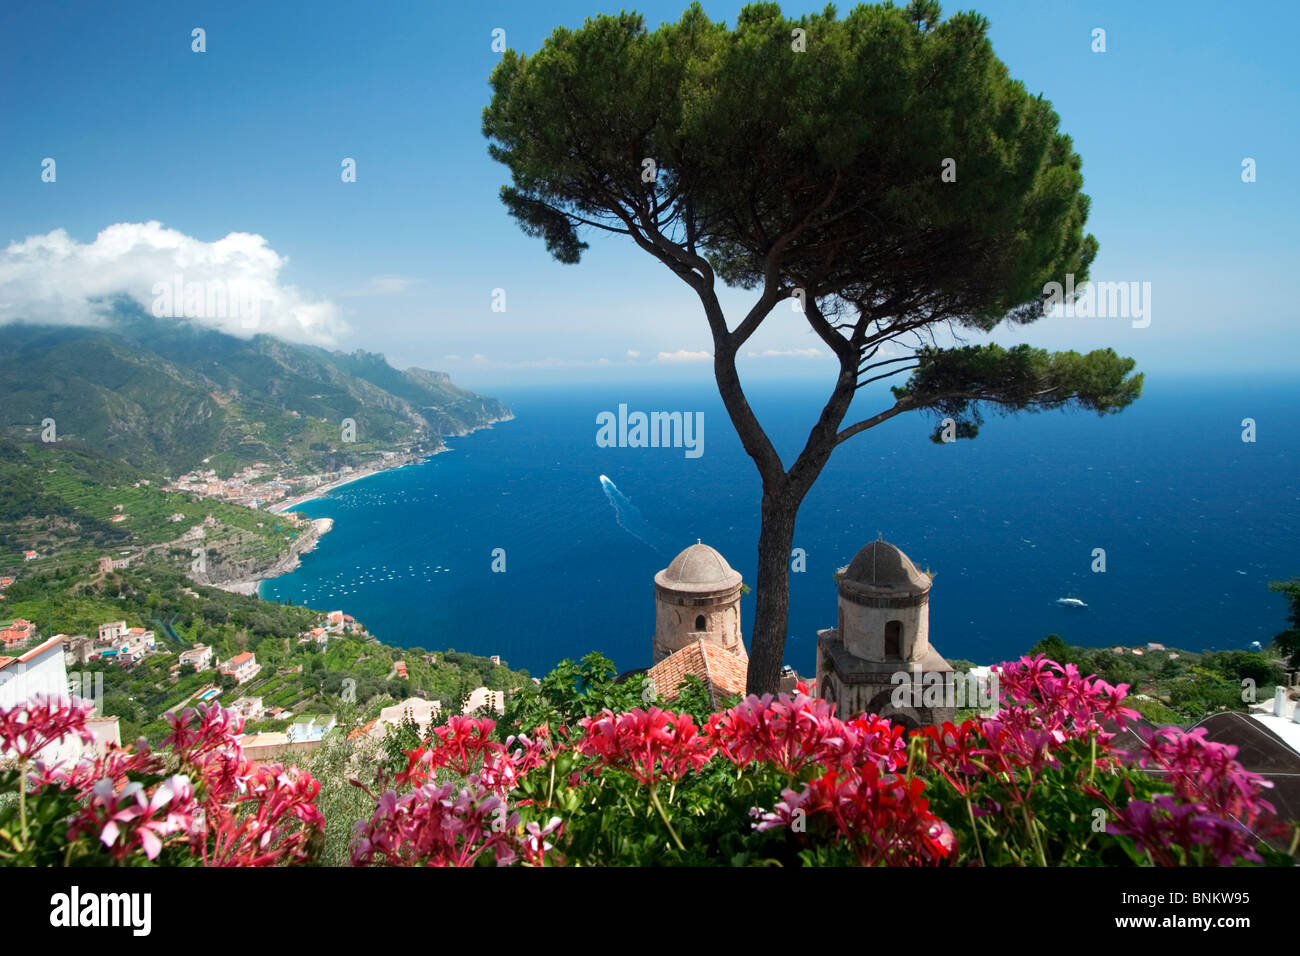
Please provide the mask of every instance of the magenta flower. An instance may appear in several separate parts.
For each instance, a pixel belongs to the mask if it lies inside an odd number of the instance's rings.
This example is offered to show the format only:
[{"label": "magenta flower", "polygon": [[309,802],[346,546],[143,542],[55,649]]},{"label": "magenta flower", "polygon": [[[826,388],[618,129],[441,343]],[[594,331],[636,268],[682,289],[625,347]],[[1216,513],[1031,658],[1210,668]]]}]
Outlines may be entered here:
[{"label": "magenta flower", "polygon": [[0,757],[16,757],[20,763],[28,761],[45,749],[71,735],[75,735],[84,743],[92,745],[94,738],[85,725],[93,710],[92,702],[38,695],[32,699],[9,708],[0,708]]},{"label": "magenta flower", "polygon": [[637,709],[618,715],[607,709],[597,716],[579,721],[586,734],[575,747],[578,753],[596,757],[602,765],[623,769],[644,785],[653,786],[658,779],[665,776],[674,781],[680,780],[687,772],[700,769],[712,759],[715,749],[708,738],[700,734],[690,715],[667,712],[653,706],[648,710]]},{"label": "magenta flower", "polygon": [[353,865],[440,866],[473,866],[483,854],[491,852],[497,865],[508,865],[516,860],[511,838],[520,821],[517,813],[510,813],[500,798],[480,786],[457,788],[449,782],[441,785],[426,784],[400,797],[391,789],[380,796],[371,819],[358,822],[352,852]]},{"label": "magenta flower", "polygon": [[131,782],[119,790],[115,789],[113,780],[106,778],[95,784],[83,809],[70,823],[68,839],[73,840],[82,832],[93,832],[116,860],[124,859],[139,846],[150,861],[157,858],[168,836],[178,833],[189,835],[197,808],[193,786],[186,776],[173,775],[155,786],[151,794],[139,782]]},{"label": "magenta flower", "polygon": [[544,828],[536,822],[528,822],[524,827],[526,836],[521,843],[526,861],[533,866],[545,866],[546,854],[554,848],[553,843],[547,842],[546,837],[554,835],[558,838],[563,832],[564,825],[560,817],[552,817]]}]

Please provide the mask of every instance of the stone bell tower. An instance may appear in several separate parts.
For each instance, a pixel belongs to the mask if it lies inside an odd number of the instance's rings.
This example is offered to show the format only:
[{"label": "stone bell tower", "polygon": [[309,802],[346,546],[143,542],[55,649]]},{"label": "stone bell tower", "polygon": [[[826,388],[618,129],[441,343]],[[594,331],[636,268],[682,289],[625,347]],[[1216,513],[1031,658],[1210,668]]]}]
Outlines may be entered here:
[{"label": "stone bell tower", "polygon": [[818,632],[817,695],[836,705],[837,716],[847,719],[862,713],[874,713],[911,728],[953,720],[955,680],[952,668],[929,642],[928,600],[932,582],[895,546],[879,539],[863,547],[838,577],[838,627]]},{"label": "stone bell tower", "polygon": [[668,566],[654,575],[656,628],[652,644],[652,663],[657,663],[682,648],[701,640],[717,646],[744,660],[748,660],[741,634],[740,609],[742,578],[714,548],[698,542],[679,553]]}]

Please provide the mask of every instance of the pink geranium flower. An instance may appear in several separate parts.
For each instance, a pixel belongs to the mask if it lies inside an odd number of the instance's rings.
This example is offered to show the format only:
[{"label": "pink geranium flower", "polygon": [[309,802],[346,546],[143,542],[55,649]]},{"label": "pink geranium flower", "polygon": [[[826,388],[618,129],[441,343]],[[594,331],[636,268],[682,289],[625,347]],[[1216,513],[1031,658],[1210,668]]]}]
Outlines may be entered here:
[{"label": "pink geranium flower", "polygon": [[597,758],[602,766],[622,768],[645,786],[653,786],[661,776],[677,781],[689,771],[698,770],[708,763],[716,750],[707,737],[700,734],[690,715],[668,712],[652,706],[649,710],[638,709],[618,715],[607,709],[594,718],[583,718],[579,723],[586,733],[575,748],[579,753]]},{"label": "pink geranium flower", "polygon": [[75,736],[85,743],[93,743],[93,736],[86,728],[86,720],[94,710],[92,702],[39,695],[33,699],[8,708],[0,708],[0,757],[16,757],[19,762],[25,762],[36,756],[47,747],[69,736]]}]

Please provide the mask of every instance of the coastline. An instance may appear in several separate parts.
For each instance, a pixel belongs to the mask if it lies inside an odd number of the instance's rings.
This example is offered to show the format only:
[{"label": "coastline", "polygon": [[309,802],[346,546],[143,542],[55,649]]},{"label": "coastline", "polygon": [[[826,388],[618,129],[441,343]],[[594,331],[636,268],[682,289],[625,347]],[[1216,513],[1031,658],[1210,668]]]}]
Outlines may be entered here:
[{"label": "coastline", "polygon": [[[333,518],[311,519],[312,530],[301,539],[301,544],[297,541],[269,568],[255,576],[213,586],[229,592],[260,597],[260,586],[264,581],[290,573],[300,566],[299,556],[314,550],[321,537],[333,529]],[[442,447],[421,455],[402,454],[392,459],[380,459],[381,464],[319,486],[307,494],[283,501],[264,510],[271,514],[281,514],[306,503],[326,497],[334,490],[380,473],[392,471],[426,462],[436,455],[454,450],[443,442]],[[514,420],[515,416],[511,414],[493,419],[480,426],[444,437],[462,437],[503,422]]]},{"label": "coastline", "polygon": [[261,583],[268,579],[290,573],[300,567],[300,556],[314,550],[320,539],[332,529],[334,519],[328,518],[311,519],[311,529],[296,539],[290,546],[287,552],[281,555],[270,567],[259,572],[254,576],[222,583],[213,583],[212,586],[228,592],[250,596],[257,596]]},{"label": "coastline", "polygon": [[285,500],[265,509],[270,514],[281,514],[305,503],[327,497],[329,492],[376,474],[395,470],[422,462],[449,449],[445,446],[428,454],[417,456],[410,455],[404,456],[394,464],[384,464],[379,467],[366,469],[336,480],[318,486],[306,494]]},{"label": "coastline", "polygon": [[[423,463],[436,455],[454,450],[443,442],[442,447],[430,452],[418,455],[402,454],[388,460],[381,459],[378,467],[367,468],[342,478],[320,485],[306,494],[282,501],[265,509],[268,513],[280,514],[306,503],[327,497],[329,492],[376,474]],[[502,417],[493,419],[478,427],[446,435],[441,437],[462,437],[484,429],[489,429],[496,424],[513,420],[516,416],[512,413]]]}]

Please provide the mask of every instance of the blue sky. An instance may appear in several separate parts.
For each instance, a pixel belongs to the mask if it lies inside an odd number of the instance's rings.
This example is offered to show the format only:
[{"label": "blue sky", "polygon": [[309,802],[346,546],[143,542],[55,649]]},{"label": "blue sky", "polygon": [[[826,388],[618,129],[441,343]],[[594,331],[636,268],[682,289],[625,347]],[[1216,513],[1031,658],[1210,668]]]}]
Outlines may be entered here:
[{"label": "blue sky", "polygon": [[[289,303],[346,327],[333,344],[385,352],[395,364],[445,369],[466,385],[712,375],[708,362],[660,362],[655,356],[710,349],[703,316],[689,291],[628,242],[597,236],[581,266],[561,266],[518,230],[496,198],[506,171],[488,157],[479,122],[492,66],[491,30],[503,27],[510,47],[531,53],[551,30],[620,5],[566,0],[554,3],[145,3],[7,4],[0,13],[0,244],[65,230],[71,244],[89,244],[110,224],[158,222],[201,247],[236,232],[263,237],[263,263]],[[1052,318],[994,340],[1084,350],[1111,345],[1150,372],[1283,372],[1296,364],[1300,292],[1297,169],[1300,79],[1292,47],[1300,26],[1300,5],[1273,5],[1265,17],[1234,12],[1218,3],[989,2],[973,5],[991,20],[994,47],[1016,78],[1051,100],[1084,160],[1085,189],[1093,198],[1089,228],[1102,243],[1093,278],[1152,283],[1151,325],[1135,329],[1127,319]],[[0,319],[33,296],[80,289],[82,279],[47,267],[41,245],[0,267]],[[749,351],[798,352],[818,345],[796,314],[778,310]],[[754,356],[744,366],[755,378],[832,376],[824,358]],[[680,16],[685,1],[636,6],[651,25]],[[709,2],[708,15],[733,23],[739,4]],[[357,160],[357,183],[340,182],[342,158]],[[1242,158],[1256,159],[1258,182],[1241,182]],[[491,312],[491,290],[507,290],[507,312]],[[206,29],[207,52],[191,52],[193,27]],[[1107,52],[1091,52],[1091,30],[1105,28]],[[43,158],[56,159],[57,181],[41,182]],[[723,302],[743,310],[749,295],[737,291]],[[822,7],[788,4],[787,13]]]}]

